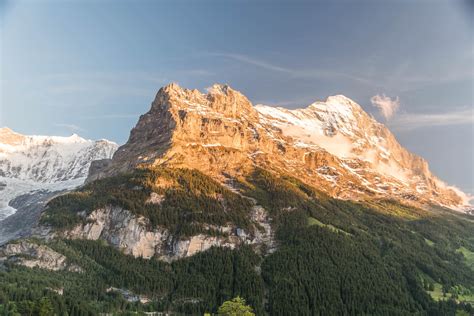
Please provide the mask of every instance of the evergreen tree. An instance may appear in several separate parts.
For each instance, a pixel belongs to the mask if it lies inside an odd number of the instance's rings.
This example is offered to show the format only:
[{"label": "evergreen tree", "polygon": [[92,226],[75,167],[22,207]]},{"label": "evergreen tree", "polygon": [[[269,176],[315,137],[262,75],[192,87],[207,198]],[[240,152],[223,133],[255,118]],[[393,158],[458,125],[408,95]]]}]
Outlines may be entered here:
[{"label": "evergreen tree", "polygon": [[55,315],[53,306],[51,302],[47,297],[43,297],[38,303],[38,316],[50,316]]}]

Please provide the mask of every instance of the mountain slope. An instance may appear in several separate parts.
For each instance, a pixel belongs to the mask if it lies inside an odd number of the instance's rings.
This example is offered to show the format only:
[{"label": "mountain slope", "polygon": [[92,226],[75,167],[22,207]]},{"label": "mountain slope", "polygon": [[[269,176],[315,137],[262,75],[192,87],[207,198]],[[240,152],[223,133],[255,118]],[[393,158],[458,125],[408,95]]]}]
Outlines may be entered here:
[{"label": "mountain slope", "polygon": [[40,190],[51,192],[74,188],[83,183],[87,176],[90,164],[93,160],[109,158],[117,148],[116,144],[105,140],[93,141],[84,139],[76,135],[68,137],[44,136],[25,136],[6,128],[0,128],[0,220],[15,212],[15,209],[8,205],[9,201],[16,197],[33,191]]},{"label": "mountain slope", "polygon": [[[473,313],[474,277],[471,258],[474,253],[473,217],[437,205],[458,206],[463,199],[450,189],[440,186],[424,161],[403,149],[388,130],[368,116],[353,102],[342,96],[333,97],[304,109],[291,111],[263,106],[253,107],[243,95],[226,86],[216,85],[206,94],[181,88],[173,84],[160,90],[149,112],[141,116],[127,143],[118,149],[113,158],[92,162],[86,185],[51,199],[44,207],[39,224],[32,232],[33,237],[11,242],[0,249],[0,305],[30,314],[47,299],[58,314],[122,314],[147,311],[192,314],[215,313],[221,303],[235,296],[244,297],[259,315],[454,315],[458,312]],[[401,170],[409,178],[397,177]]]},{"label": "mountain slope", "polygon": [[359,105],[344,96],[329,97],[325,102],[316,102],[304,109],[290,110],[260,105],[254,107],[245,96],[225,85],[214,85],[206,95],[196,90],[184,89],[173,83],[159,90],[149,112],[141,116],[127,143],[120,148],[108,164],[95,168],[88,180],[92,180],[132,169],[141,164],[196,168],[224,182],[244,174],[256,166],[280,172],[290,173],[309,184],[319,187],[334,197],[357,200],[371,198],[391,198],[418,205],[436,204],[456,208],[464,206],[467,202],[464,194],[446,185],[432,174],[425,160],[409,152],[400,145],[388,129],[365,113]]},{"label": "mountain slope", "polygon": [[[93,182],[80,189],[51,201],[45,211],[46,224],[53,224],[57,238],[21,240],[0,248],[0,261],[6,269],[0,271],[0,304],[10,303],[21,308],[33,306],[46,296],[53,303],[58,314],[125,314],[129,311],[156,311],[197,315],[215,311],[222,302],[236,296],[244,297],[259,315],[455,315],[456,311],[472,312],[474,276],[460,250],[470,253],[474,251],[473,222],[465,215],[440,209],[436,212],[403,206],[391,201],[380,201],[370,204],[334,199],[292,177],[257,169],[239,188],[240,198],[212,179],[194,170],[167,169],[160,166]],[[255,204],[269,213],[276,248],[266,248],[264,241],[254,245],[248,206]],[[69,230],[67,223],[75,224],[62,216],[65,211],[79,220],[78,229]],[[171,262],[165,261],[166,250],[180,254]],[[433,289],[442,287],[447,294],[439,296]],[[250,234],[239,234],[234,224]],[[144,260],[152,253],[141,250],[156,252],[150,260]],[[249,203],[242,203],[243,196],[249,198]],[[255,226],[254,232],[265,231]],[[162,234],[165,227],[171,234]]]}]

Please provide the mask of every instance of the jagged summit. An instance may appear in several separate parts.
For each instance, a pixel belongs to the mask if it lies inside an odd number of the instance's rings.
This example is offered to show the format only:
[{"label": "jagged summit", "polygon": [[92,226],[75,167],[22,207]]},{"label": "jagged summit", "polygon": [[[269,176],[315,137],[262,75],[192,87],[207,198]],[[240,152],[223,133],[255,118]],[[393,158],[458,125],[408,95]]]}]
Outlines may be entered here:
[{"label": "jagged summit", "polygon": [[210,93],[215,93],[227,95],[230,93],[233,93],[237,91],[235,90],[234,90],[227,84],[214,84],[206,90]]},{"label": "jagged summit", "polygon": [[235,118],[241,115],[247,115],[256,116],[256,112],[249,100],[243,94],[227,85],[215,84],[207,89],[207,93],[202,93],[196,89],[192,90],[180,87],[177,83],[172,83],[160,89],[152,105],[152,109],[162,109],[163,107],[172,106],[191,111],[210,112]]},{"label": "jagged summit", "polygon": [[222,84],[216,83],[206,89],[208,93],[204,94],[200,92],[196,89],[189,89],[182,87],[176,82],[173,82],[166,85],[159,89],[158,94],[163,93],[168,94],[177,93],[181,95],[191,93],[197,95],[205,96],[215,94],[220,94],[227,95],[235,93],[238,93],[243,96],[241,93],[233,89],[227,84]]},{"label": "jagged summit", "polygon": [[253,106],[243,94],[226,85],[213,85],[206,93],[182,88],[173,82],[159,90],[149,112],[141,116],[137,124],[132,130],[128,142],[117,151],[111,162],[95,167],[88,180],[92,180],[132,169],[142,164],[195,168],[223,181],[230,177],[237,177],[258,167],[293,175],[311,185],[318,186],[333,196],[346,199],[393,198],[413,203],[423,204],[432,203],[454,207],[465,203],[464,197],[431,174],[427,162],[403,148],[388,129],[369,115],[354,101],[342,95],[331,96],[324,101],[317,101],[305,108],[293,110],[262,105]]}]

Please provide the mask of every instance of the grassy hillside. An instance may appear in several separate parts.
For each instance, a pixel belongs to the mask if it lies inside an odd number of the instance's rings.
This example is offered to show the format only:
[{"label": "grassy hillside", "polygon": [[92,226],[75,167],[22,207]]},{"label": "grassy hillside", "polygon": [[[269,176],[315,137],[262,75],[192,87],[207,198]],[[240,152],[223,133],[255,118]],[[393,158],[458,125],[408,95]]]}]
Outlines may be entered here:
[{"label": "grassy hillside", "polygon": [[[243,194],[254,199],[271,213],[278,243],[277,251],[264,257],[258,256],[248,247],[234,250],[214,248],[189,258],[169,263],[130,257],[101,242],[54,240],[48,242],[51,247],[85,269],[86,273],[52,272],[6,264],[0,271],[0,302],[4,309],[16,310],[21,314],[40,308],[46,297],[59,316],[65,311],[70,315],[94,315],[100,312],[155,311],[171,310],[188,314],[214,313],[222,302],[238,295],[246,299],[258,314],[289,315],[454,315],[458,312],[473,313],[471,295],[474,291],[471,255],[474,251],[474,225],[472,219],[453,213],[415,209],[389,201],[370,201],[358,203],[333,199],[291,177],[275,175],[263,170],[257,170],[252,174],[236,182]],[[152,225],[164,225],[177,232],[194,233],[195,224],[212,223],[220,225],[229,222],[247,225],[249,201],[198,172],[187,170],[141,170],[131,175],[99,181],[88,185],[77,192],[52,201],[49,205],[44,222],[57,226],[61,223],[76,223],[82,219],[76,213],[111,203],[115,203],[149,218]],[[149,206],[146,202],[152,191],[175,199],[158,206]],[[149,303],[127,302],[123,293],[147,296]],[[112,286],[129,292],[107,291]],[[222,196],[227,201],[223,212]],[[201,213],[191,216],[198,208]],[[58,294],[58,289],[63,289],[63,294]]]}]

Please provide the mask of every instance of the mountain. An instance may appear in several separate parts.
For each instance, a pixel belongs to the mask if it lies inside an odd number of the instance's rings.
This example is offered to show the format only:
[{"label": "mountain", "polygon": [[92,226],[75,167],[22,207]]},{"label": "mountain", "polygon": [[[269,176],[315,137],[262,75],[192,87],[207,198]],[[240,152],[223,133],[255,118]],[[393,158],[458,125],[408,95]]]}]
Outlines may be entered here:
[{"label": "mountain", "polygon": [[319,187],[334,197],[353,200],[372,198],[390,198],[418,205],[434,204],[461,209],[469,203],[466,195],[458,190],[447,185],[432,174],[426,161],[403,148],[388,129],[370,116],[355,102],[341,95],[329,97],[325,102],[316,102],[303,109],[292,110],[262,105],[253,106],[245,96],[226,85],[213,85],[205,95],[196,90],[184,89],[173,83],[159,90],[149,112],[141,116],[127,143],[118,150],[108,165],[94,168],[90,180],[132,169],[141,164],[160,165],[198,169],[224,182],[247,172],[255,166],[270,170],[291,174],[308,184]]},{"label": "mountain", "polygon": [[110,158],[118,146],[114,143],[106,140],[93,141],[84,139],[75,134],[69,137],[45,136],[26,136],[15,132],[8,128],[0,128],[0,220],[14,213],[15,209],[9,205],[9,202],[18,196],[38,190],[51,192],[71,189],[82,184],[87,176],[90,164],[93,160]]},{"label": "mountain", "polygon": [[26,195],[16,199],[10,204],[25,203],[42,211],[39,220],[29,233],[0,247],[0,306],[24,315],[33,314],[46,305],[60,315],[129,314],[151,312],[192,315],[217,312],[220,305],[237,296],[244,298],[257,315],[470,315],[474,310],[474,223],[471,215],[453,210],[465,204],[463,194],[444,184],[430,172],[426,161],[404,149],[387,128],[368,115],[354,102],[343,96],[334,96],[297,111],[260,105],[254,107],[245,96],[225,85],[213,85],[206,94],[172,84],[160,89],[148,112],[140,117],[127,142],[108,159],[95,160],[91,164],[85,184],[69,192],[41,198],[42,205]]},{"label": "mountain", "polygon": [[[192,255],[214,246],[237,247],[244,243],[272,250],[275,244],[272,216],[264,205],[257,203],[252,193],[248,193],[248,184],[262,170],[278,175],[290,175],[302,183],[334,198],[367,203],[378,203],[383,200],[391,200],[418,208],[431,209],[435,206],[459,209],[466,207],[463,193],[449,187],[431,173],[426,161],[403,148],[388,129],[368,115],[353,101],[343,96],[333,96],[322,102],[316,102],[304,109],[290,110],[260,105],[254,107],[245,96],[225,85],[213,85],[206,94],[171,84],[159,90],[149,112],[141,116],[131,133],[128,141],[116,151],[112,158],[92,162],[87,182],[79,197],[71,196],[69,200],[50,204],[43,217],[43,223],[60,229],[60,237],[77,239],[104,239],[128,254],[147,258],[156,257],[166,261],[171,261]],[[181,220],[178,216],[186,216],[186,208],[176,196],[176,190],[187,192],[179,194],[182,200],[199,201],[208,207],[216,203],[212,208],[237,211],[239,204],[251,212],[246,216],[236,213],[214,220],[194,214],[194,220]],[[175,169],[196,170],[202,173],[201,185],[220,188],[207,193],[220,196],[220,200],[203,201],[194,187],[194,173],[175,173]],[[165,217],[160,212],[172,212],[173,208],[180,210]],[[212,236],[217,231],[226,232],[226,236]],[[85,212],[81,207],[85,203],[90,207]],[[174,191],[172,198],[165,197]],[[151,213],[150,209],[161,209]]]}]

